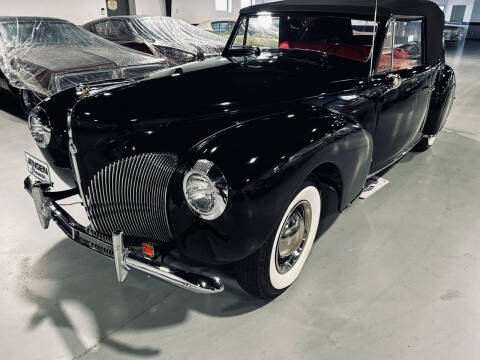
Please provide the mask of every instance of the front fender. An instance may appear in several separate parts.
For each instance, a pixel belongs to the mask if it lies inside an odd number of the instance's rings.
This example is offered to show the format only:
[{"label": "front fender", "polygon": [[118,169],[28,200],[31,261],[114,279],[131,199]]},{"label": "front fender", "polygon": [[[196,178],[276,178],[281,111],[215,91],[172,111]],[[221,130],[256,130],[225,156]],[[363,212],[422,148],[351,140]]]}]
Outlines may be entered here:
[{"label": "front fender", "polygon": [[[257,250],[274,233],[285,210],[298,188],[320,164],[331,163],[337,167],[342,177],[340,208],[344,208],[361,192],[370,168],[373,148],[371,136],[359,124],[344,116],[326,111],[313,103],[300,109],[268,115],[228,128],[202,141],[192,148],[171,184],[169,211],[172,231],[178,247],[186,255],[205,262],[232,262],[240,260]],[[199,159],[209,159],[221,168],[229,185],[229,201],[223,216],[213,221],[204,221],[192,215],[184,199],[182,188],[183,174]]]}]

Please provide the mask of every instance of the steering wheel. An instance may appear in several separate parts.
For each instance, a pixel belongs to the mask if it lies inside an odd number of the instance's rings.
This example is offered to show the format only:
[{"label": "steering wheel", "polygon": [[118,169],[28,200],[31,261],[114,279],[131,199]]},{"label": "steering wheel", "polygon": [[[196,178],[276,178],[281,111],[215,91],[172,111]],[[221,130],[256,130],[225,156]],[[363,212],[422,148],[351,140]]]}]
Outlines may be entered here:
[{"label": "steering wheel", "polygon": [[[335,43],[327,47],[324,51],[324,52],[328,52],[329,50],[333,48],[337,48],[341,46],[346,46],[352,49],[358,54],[360,55],[362,59],[365,59],[366,57],[357,47],[350,44],[344,43],[338,42],[340,43]],[[333,53],[336,54],[336,51]]]}]

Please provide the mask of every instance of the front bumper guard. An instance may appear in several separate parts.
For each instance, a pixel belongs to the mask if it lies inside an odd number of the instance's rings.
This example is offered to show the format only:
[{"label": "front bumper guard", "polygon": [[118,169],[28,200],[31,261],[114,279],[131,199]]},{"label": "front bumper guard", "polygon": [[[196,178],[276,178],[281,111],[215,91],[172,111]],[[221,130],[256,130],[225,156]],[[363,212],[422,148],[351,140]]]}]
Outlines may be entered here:
[{"label": "front bumper guard", "polygon": [[136,269],[150,276],[167,282],[193,292],[207,294],[222,292],[224,287],[220,278],[181,269],[165,262],[165,256],[162,261],[148,259],[124,246],[124,234],[120,230],[114,232],[110,238],[80,224],[67,213],[56,201],[61,200],[77,194],[76,189],[58,192],[50,192],[50,185],[32,181],[28,176],[23,183],[27,192],[32,196],[41,225],[44,229],[48,228],[50,221],[52,219],[70,239],[98,253],[114,260],[118,281],[123,282],[131,269]]}]

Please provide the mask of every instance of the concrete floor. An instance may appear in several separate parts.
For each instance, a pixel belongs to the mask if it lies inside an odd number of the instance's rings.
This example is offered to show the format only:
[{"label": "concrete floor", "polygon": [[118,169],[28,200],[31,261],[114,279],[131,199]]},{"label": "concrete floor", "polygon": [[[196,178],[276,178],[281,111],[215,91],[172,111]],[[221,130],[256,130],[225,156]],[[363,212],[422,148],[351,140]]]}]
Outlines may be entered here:
[{"label": "concrete floor", "polygon": [[249,297],[230,279],[226,279],[226,292],[213,296],[196,295],[132,272],[124,285],[116,283],[113,264],[73,243],[54,225],[47,231],[41,230],[31,201],[21,186],[26,174],[23,151],[39,154],[24,121],[6,111],[0,111],[0,198],[2,202],[0,209],[0,294],[0,358],[5,359],[230,359],[476,359],[480,358],[480,205],[479,200],[480,166],[480,41],[449,53],[449,61],[456,69],[458,77],[457,99],[446,127],[431,151],[420,154],[410,154],[384,175],[391,183],[367,200],[358,200],[316,244],[298,282],[275,301],[265,303]]}]

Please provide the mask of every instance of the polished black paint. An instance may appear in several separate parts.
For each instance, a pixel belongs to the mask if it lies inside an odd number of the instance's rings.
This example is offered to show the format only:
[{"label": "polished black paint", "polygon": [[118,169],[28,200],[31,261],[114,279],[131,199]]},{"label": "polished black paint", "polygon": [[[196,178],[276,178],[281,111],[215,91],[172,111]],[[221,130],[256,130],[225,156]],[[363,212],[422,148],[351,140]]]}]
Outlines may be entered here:
[{"label": "polished black paint", "polygon": [[455,73],[449,65],[442,64],[437,74],[431,101],[428,115],[423,132],[426,135],[436,135],[443,127],[449,114],[455,97],[456,83]]},{"label": "polished black paint", "polygon": [[[359,195],[369,174],[393,162],[420,139],[422,135],[435,135],[443,124],[454,93],[455,83],[453,71],[441,61],[397,72],[405,80],[398,89],[393,89],[387,73],[369,77],[369,64],[317,53],[278,50],[266,53],[245,52],[244,56],[225,56],[162,71],[149,80],[94,87],[89,95],[78,95],[70,91],[54,96],[42,105],[49,115],[54,131],[55,142],[43,152],[51,163],[68,167],[68,137],[65,118],[67,110],[72,107],[71,129],[75,146],[81,186],[85,188],[96,173],[110,163],[128,156],[151,152],[172,152],[179,156],[179,166],[170,184],[168,200],[168,211],[174,243],[184,255],[208,263],[229,263],[245,258],[261,246],[274,232],[282,215],[298,186],[308,178],[318,184],[326,183],[325,196],[331,197],[334,192],[339,200],[335,202],[337,210],[343,210]],[[208,159],[218,165],[227,178],[229,189],[229,201],[224,214],[214,221],[203,221],[193,215],[186,204],[182,189],[183,175],[199,159]]]}]

